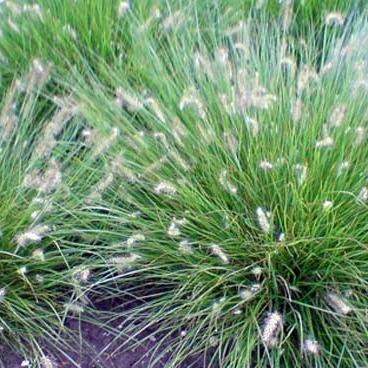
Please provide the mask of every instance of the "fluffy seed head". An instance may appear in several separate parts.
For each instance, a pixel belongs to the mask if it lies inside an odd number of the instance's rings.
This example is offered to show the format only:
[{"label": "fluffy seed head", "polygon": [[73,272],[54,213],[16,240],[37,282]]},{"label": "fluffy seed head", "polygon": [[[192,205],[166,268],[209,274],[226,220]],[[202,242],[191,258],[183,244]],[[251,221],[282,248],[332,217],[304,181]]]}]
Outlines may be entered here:
[{"label": "fluffy seed head", "polygon": [[138,97],[127,91],[122,87],[118,87],[115,92],[115,102],[118,107],[122,107],[126,108],[129,112],[136,112],[142,109],[144,105],[140,99]]},{"label": "fluffy seed head", "polygon": [[193,254],[193,249],[189,240],[185,239],[179,242],[179,249],[180,253],[184,254],[185,255]]},{"label": "fluffy seed head", "polygon": [[303,345],[303,350],[306,355],[318,355],[320,352],[320,347],[319,343],[315,340],[311,339],[307,338],[309,339],[305,339]]},{"label": "fluffy seed head", "polygon": [[210,247],[212,254],[213,254],[219,258],[223,264],[229,264],[230,261],[228,256],[225,253],[220,246],[216,244],[212,244]]},{"label": "fluffy seed head", "polygon": [[356,128],[356,144],[359,145],[363,144],[366,141],[367,133],[366,129],[363,127],[360,126]]},{"label": "fluffy seed head", "polygon": [[333,206],[333,201],[327,200],[323,202],[322,207],[324,211],[329,211]]},{"label": "fluffy seed head", "polygon": [[219,181],[220,185],[224,187],[224,189],[228,191],[230,194],[235,195],[237,194],[238,190],[238,189],[228,178],[228,174],[227,170],[223,170],[220,175],[219,177]]},{"label": "fluffy seed head", "polygon": [[120,17],[124,15],[130,8],[130,2],[127,0],[123,1],[122,0],[118,6],[118,14]]},{"label": "fluffy seed head", "polygon": [[41,359],[40,363],[42,368],[57,368],[57,366],[55,362],[51,358],[47,356],[43,356]]},{"label": "fluffy seed head", "polygon": [[7,289],[5,288],[1,288],[0,291],[0,303],[2,303],[6,295],[7,291]]},{"label": "fluffy seed head", "polygon": [[269,215],[262,207],[258,207],[256,210],[257,220],[258,220],[258,224],[263,233],[268,234],[272,231],[273,227],[269,220]]},{"label": "fluffy seed head", "polygon": [[89,268],[83,267],[78,267],[73,271],[72,276],[73,280],[79,283],[83,284],[87,283],[91,275],[91,272]]},{"label": "fluffy seed head", "polygon": [[327,14],[325,18],[325,24],[329,26],[332,25],[342,26],[344,23],[345,18],[343,14],[339,12],[331,12]]},{"label": "fluffy seed head", "polygon": [[352,312],[352,308],[337,294],[333,292],[330,292],[325,295],[325,300],[330,307],[340,314],[347,315],[351,313]]},{"label": "fluffy seed head", "polygon": [[24,247],[30,244],[40,242],[44,236],[46,234],[50,231],[50,227],[47,225],[37,225],[22,233],[16,235],[15,240],[16,244],[20,247]]},{"label": "fluffy seed head", "polygon": [[273,164],[270,162],[266,160],[262,160],[259,165],[261,169],[266,170],[264,171],[271,170],[273,168]]},{"label": "fluffy seed head", "polygon": [[175,195],[177,191],[176,187],[172,184],[168,182],[159,182],[161,183],[157,184],[154,190],[156,194],[161,195],[159,194],[171,195]]},{"label": "fluffy seed head", "polygon": [[345,105],[341,105],[334,108],[330,115],[329,120],[329,126],[332,127],[338,127],[342,125],[344,121],[346,112],[346,108],[347,109]]},{"label": "fluffy seed head", "polygon": [[306,179],[307,178],[307,174],[308,170],[307,166],[302,164],[296,164],[295,166],[296,178],[299,185],[302,185]]},{"label": "fluffy seed head", "polygon": [[36,260],[43,261],[45,261],[45,257],[44,253],[42,249],[35,249],[32,253],[32,258]]},{"label": "fluffy seed head", "polygon": [[268,347],[273,347],[277,344],[278,340],[278,336],[281,331],[283,324],[283,319],[281,314],[277,312],[271,312],[273,313],[268,313],[268,314],[264,321],[262,332],[262,340],[265,346]]},{"label": "fluffy seed head", "polygon": [[328,136],[316,142],[316,148],[332,147],[334,144],[334,139],[332,137]]},{"label": "fluffy seed head", "polygon": [[359,200],[357,201],[363,202],[367,202],[368,200],[368,189],[365,185],[364,187],[362,187],[359,193],[357,199]]},{"label": "fluffy seed head", "polygon": [[139,234],[135,234],[127,239],[126,243],[128,247],[132,247],[141,242],[145,240],[145,235],[140,233]]},{"label": "fluffy seed head", "polygon": [[118,271],[121,272],[127,271],[133,268],[136,262],[141,258],[139,255],[135,254],[132,253],[132,254],[121,256],[112,257],[110,260],[110,263],[113,264]]}]

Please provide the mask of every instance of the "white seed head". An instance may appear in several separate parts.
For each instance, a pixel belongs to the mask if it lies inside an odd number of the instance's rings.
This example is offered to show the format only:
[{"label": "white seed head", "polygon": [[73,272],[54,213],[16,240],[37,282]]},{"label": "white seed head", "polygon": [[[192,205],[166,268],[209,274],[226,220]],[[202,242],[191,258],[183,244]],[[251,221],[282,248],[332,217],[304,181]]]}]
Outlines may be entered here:
[{"label": "white seed head", "polygon": [[273,227],[269,220],[271,218],[270,217],[269,213],[265,211],[262,207],[258,207],[256,210],[256,212],[258,224],[263,233],[268,234],[272,232],[273,228]]},{"label": "white seed head", "polygon": [[42,177],[42,181],[38,189],[40,193],[48,193],[52,192],[57,189],[57,187],[61,184],[62,180],[62,176],[60,167],[59,163],[55,160],[51,159],[48,164],[48,166]]},{"label": "white seed head", "polygon": [[357,196],[358,201],[363,202],[367,202],[368,200],[368,189],[365,185],[364,188],[363,186],[358,194],[358,198]]},{"label": "white seed head", "polygon": [[308,168],[306,165],[300,164],[296,164],[295,167],[296,177],[298,184],[298,185],[302,185],[305,181],[307,177]]},{"label": "white seed head", "polygon": [[73,280],[79,283],[83,284],[87,283],[92,274],[89,268],[83,267],[78,267],[73,271],[72,276]]},{"label": "white seed head", "polygon": [[338,168],[337,173],[339,175],[340,175],[350,167],[350,163],[347,161],[342,161]]},{"label": "white seed head", "polygon": [[344,121],[346,112],[346,108],[347,109],[345,105],[341,105],[334,108],[330,115],[329,120],[329,126],[332,127],[338,127],[342,125]]},{"label": "white seed head", "polygon": [[255,276],[257,280],[262,276],[263,272],[262,268],[260,266],[256,266],[252,268],[251,273]]},{"label": "white seed head", "polygon": [[200,118],[205,119],[206,117],[206,110],[197,90],[193,87],[189,87],[184,93],[179,103],[179,110],[183,110],[188,107],[194,107],[197,111],[198,114]]},{"label": "white seed head", "polygon": [[74,40],[77,40],[77,33],[75,29],[69,24],[67,24],[63,26],[63,32],[64,32],[68,35]]},{"label": "white seed head", "polygon": [[145,235],[140,233],[139,234],[135,234],[131,236],[127,239],[126,243],[128,247],[132,247],[145,240]]},{"label": "white seed head", "polygon": [[325,200],[322,205],[322,207],[324,211],[328,211],[332,208],[334,203],[332,202],[334,201],[326,200]]},{"label": "white seed head", "polygon": [[183,22],[184,20],[184,16],[180,10],[179,10],[169,15],[163,20],[162,25],[163,29],[167,31],[171,30],[171,29],[179,27]]},{"label": "white seed head", "polygon": [[325,24],[329,26],[332,25],[338,26],[342,26],[344,23],[345,18],[343,14],[339,12],[331,12],[327,14],[325,18]]},{"label": "white seed head", "polygon": [[173,222],[169,225],[168,232],[167,230],[168,235],[172,237],[176,237],[180,236],[181,233],[179,228],[177,224]]},{"label": "white seed head", "polygon": [[238,189],[229,179],[227,170],[223,170],[220,175],[219,178],[219,182],[221,186],[223,186],[226,191],[233,195],[236,195],[238,191]]},{"label": "white seed head", "polygon": [[352,312],[352,308],[344,301],[344,299],[337,294],[333,292],[330,292],[325,295],[325,300],[330,307],[336,312],[340,314],[347,315],[351,313]]},{"label": "white seed head", "polygon": [[28,271],[27,267],[25,266],[21,266],[23,267],[18,268],[17,273],[23,277],[25,277],[25,276]]},{"label": "white seed head", "polygon": [[310,67],[306,65],[304,65],[301,69],[298,75],[297,84],[297,90],[299,97],[305,89],[310,85],[311,81],[317,82],[319,81],[319,77],[315,70]]},{"label": "white seed head", "polygon": [[67,313],[71,312],[72,313],[79,315],[83,313],[84,313],[84,309],[83,305],[82,305],[78,303],[66,303],[64,304],[65,312]]},{"label": "white seed head", "polygon": [[230,262],[229,257],[228,257],[220,246],[216,244],[212,244],[210,247],[212,254],[213,254],[219,258],[223,264],[229,264]]},{"label": "white seed head", "polygon": [[32,253],[32,258],[36,260],[43,261],[45,261],[45,257],[44,253],[42,249],[35,249]]},{"label": "white seed head", "polygon": [[159,182],[161,183],[157,184],[154,190],[156,194],[160,195],[161,194],[171,195],[175,195],[177,191],[176,187],[172,184],[168,182]]},{"label": "white seed head", "polygon": [[110,263],[114,265],[118,271],[122,272],[127,271],[132,269],[136,263],[141,257],[139,255],[131,253],[132,254],[122,256],[118,256],[110,258]]},{"label": "white seed head", "polygon": [[6,295],[7,291],[7,289],[5,288],[1,288],[0,291],[0,303],[2,303]]},{"label": "white seed head", "polygon": [[268,314],[264,321],[262,332],[262,340],[265,346],[268,347],[273,347],[277,345],[278,341],[278,336],[281,331],[283,324],[283,319],[281,314],[277,312],[271,312],[273,313],[268,313]]},{"label": "white seed head", "polygon": [[128,0],[124,0],[123,2],[122,0],[118,6],[118,14],[121,18],[130,8],[130,2]]},{"label": "white seed head", "polygon": [[45,235],[50,231],[50,227],[47,225],[36,225],[28,230],[15,236],[15,240],[16,244],[20,247],[25,247],[29,245],[29,244],[36,243],[40,242],[44,236]]},{"label": "white seed head", "polygon": [[259,131],[259,125],[257,120],[252,118],[248,116],[245,117],[245,122],[246,124],[249,128],[254,137],[258,135]]},{"label": "white seed head", "polygon": [[142,109],[144,106],[143,102],[136,96],[122,88],[123,87],[118,87],[115,92],[115,103],[118,107],[122,107],[126,108],[129,112],[136,112]]},{"label": "white seed head", "polygon": [[303,345],[303,350],[306,355],[318,355],[320,352],[320,347],[319,343],[315,340],[311,339],[307,338],[309,339],[305,339]]},{"label": "white seed head", "polygon": [[187,255],[193,254],[193,249],[189,240],[185,239],[179,242],[179,249],[180,253]]},{"label": "white seed head", "polygon": [[266,160],[262,160],[259,165],[261,169],[266,170],[264,171],[271,170],[273,168],[273,164],[270,162]]},{"label": "white seed head", "polygon": [[316,142],[316,148],[332,147],[334,144],[334,139],[332,137],[328,136]]},{"label": "white seed head", "polygon": [[57,368],[57,366],[53,359],[47,356],[42,356],[40,363],[42,368]]},{"label": "white seed head", "polygon": [[292,106],[291,113],[294,122],[297,122],[301,120],[303,109],[303,104],[301,98],[297,98],[293,104]]},{"label": "white seed head", "polygon": [[256,284],[252,284],[250,287],[244,288],[239,291],[239,295],[241,299],[245,302],[252,300],[261,289],[261,285],[257,283]]},{"label": "white seed head", "polygon": [[367,130],[363,127],[360,126],[356,128],[356,141],[355,141],[357,145],[361,145],[362,144],[366,141],[367,135]]},{"label": "white seed head", "polygon": [[228,132],[226,133],[224,133],[224,137],[225,143],[228,149],[235,155],[236,155],[239,147],[239,143],[236,137],[232,133]]},{"label": "white seed head", "polygon": [[279,242],[284,242],[286,238],[285,233],[282,232],[278,235],[277,240]]}]

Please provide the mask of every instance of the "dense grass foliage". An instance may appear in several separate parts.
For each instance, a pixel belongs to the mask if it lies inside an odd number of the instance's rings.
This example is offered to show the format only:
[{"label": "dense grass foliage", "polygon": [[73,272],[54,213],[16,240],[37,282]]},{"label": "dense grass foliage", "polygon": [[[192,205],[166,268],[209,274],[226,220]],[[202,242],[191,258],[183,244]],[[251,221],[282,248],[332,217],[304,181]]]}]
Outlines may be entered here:
[{"label": "dense grass foliage", "polygon": [[[43,88],[49,77],[50,66],[35,59],[29,73],[13,82],[2,101],[0,115],[1,124],[0,137],[1,212],[0,265],[1,276],[0,287],[0,305],[1,343],[3,347],[7,345],[29,359],[33,356],[46,360],[41,355],[46,342],[49,349],[57,349],[61,344],[66,351],[74,348],[65,341],[60,344],[60,334],[65,334],[64,321],[67,315],[76,314],[88,309],[89,299],[88,284],[93,278],[89,266],[100,263],[101,251],[93,247],[87,249],[75,240],[82,234],[75,226],[71,216],[65,214],[66,208],[75,202],[74,196],[69,187],[74,184],[76,175],[81,175],[85,158],[83,154],[84,144],[77,142],[76,138],[84,123],[76,116],[75,107],[69,97],[55,96],[52,101],[50,96],[42,95]],[[62,242],[63,234],[73,232],[74,243]],[[94,180],[92,174],[84,174],[84,182],[78,187],[83,188],[83,183],[89,188],[88,180]],[[36,359],[33,366],[37,366]]]},{"label": "dense grass foliage", "polygon": [[100,64],[96,60],[96,55],[107,63],[121,63],[125,68],[125,72],[130,75],[129,62],[131,53],[134,53],[135,46],[126,31],[129,26],[128,13],[134,13],[141,25],[141,31],[145,28],[153,35],[161,37],[156,24],[166,21],[180,9],[187,9],[194,22],[201,32],[205,33],[221,26],[225,22],[235,23],[242,19],[250,12],[263,15],[272,19],[279,19],[283,17],[285,7],[290,9],[290,20],[293,19],[292,32],[298,36],[316,26],[320,26],[329,12],[340,12],[345,15],[363,8],[364,0],[349,1],[343,0],[299,0],[295,1],[285,0],[220,0],[213,2],[204,1],[156,0],[123,1],[119,0],[38,0],[37,2],[20,0],[8,0],[0,4],[0,14],[2,22],[2,37],[0,37],[0,53],[1,57],[0,70],[5,82],[10,82],[15,74],[23,73],[32,59],[39,58],[52,62],[59,71],[66,71],[76,66],[80,71],[92,69],[100,76]]},{"label": "dense grass foliage", "polygon": [[[181,13],[171,27],[159,23],[162,34],[159,40],[154,33],[136,33],[139,26],[132,16],[129,35],[135,46],[129,58],[136,71],[128,81],[118,64],[106,66],[105,73],[116,90],[105,86],[96,75],[74,76],[73,83],[67,84],[78,100],[79,112],[96,129],[118,128],[121,133],[105,155],[106,167],[102,173],[103,190],[94,205],[106,209],[102,214],[83,209],[79,218],[96,225],[95,242],[104,244],[111,250],[107,263],[118,272],[112,278],[120,287],[122,297],[134,295],[146,303],[134,307],[128,315],[131,322],[122,333],[135,335],[149,326],[163,339],[173,338],[171,367],[177,367],[187,356],[205,352],[204,367],[278,367],[349,367],[366,365],[368,256],[367,249],[367,128],[366,50],[359,48],[367,38],[366,19],[360,19],[353,32],[347,31],[339,39],[326,29],[326,45],[334,44],[332,49],[323,51],[324,59],[316,58],[314,38],[304,39],[304,52],[295,54],[288,38],[277,23],[265,23],[252,17],[239,25],[230,24],[205,36],[192,30],[196,17]],[[111,297],[117,297],[116,289],[111,289]]]},{"label": "dense grass foliage", "polygon": [[[167,367],[178,367],[189,357],[200,357],[204,367],[362,367],[368,363],[368,294],[368,220],[367,141],[368,137],[367,22],[363,1],[244,1],[240,0],[196,1],[40,0],[36,3],[13,0],[1,2],[0,73],[2,79],[0,121],[0,192],[1,196],[0,241],[0,323],[2,343],[15,347],[26,356],[33,351],[36,366],[47,367],[53,364],[44,348],[45,339],[68,358],[68,346],[60,337],[68,314],[86,318],[92,302],[121,297],[125,312],[110,311],[97,316],[105,318],[107,328],[139,345],[141,332],[148,329],[157,340],[157,353],[152,355],[151,367],[160,359],[161,346],[170,341],[171,357]],[[125,317],[124,331],[114,330],[110,322]]]}]

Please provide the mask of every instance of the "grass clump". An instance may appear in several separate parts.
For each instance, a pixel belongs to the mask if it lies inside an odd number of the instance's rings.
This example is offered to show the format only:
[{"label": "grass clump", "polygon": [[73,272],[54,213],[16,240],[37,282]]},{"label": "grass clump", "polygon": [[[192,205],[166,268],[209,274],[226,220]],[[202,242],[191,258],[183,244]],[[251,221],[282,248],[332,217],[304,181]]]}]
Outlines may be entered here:
[{"label": "grass clump", "polygon": [[[81,235],[75,227],[72,215],[65,216],[65,209],[73,204],[75,199],[69,188],[77,174],[81,175],[83,159],[83,145],[77,142],[76,138],[84,123],[76,115],[76,110],[69,96],[44,96],[45,85],[50,76],[51,65],[34,59],[29,72],[25,76],[14,81],[4,95],[0,110],[0,177],[1,208],[0,267],[0,330],[2,345],[15,350],[29,360],[34,359],[34,367],[51,357],[42,356],[44,349],[56,352],[61,346],[68,351],[74,350],[66,339],[70,337],[67,333],[64,323],[67,316],[89,310],[89,283],[93,278],[91,270],[99,259],[98,253],[94,248],[84,249],[76,242],[61,242],[65,229],[73,228],[74,234],[70,239],[76,239]],[[68,353],[64,353],[64,361],[69,360]],[[84,180],[88,184],[88,174]]]},{"label": "grass clump", "polygon": [[224,21],[236,23],[245,17],[250,12],[262,14],[271,19],[282,18],[286,7],[290,12],[288,20],[294,19],[292,32],[298,35],[322,23],[330,11],[345,18],[351,11],[360,10],[364,7],[364,0],[351,1],[341,0],[308,1],[250,0],[221,0],[211,5],[206,1],[190,1],[185,4],[181,1],[151,0],[132,1],[118,0],[57,0],[40,0],[36,1],[6,0],[1,4],[0,13],[3,24],[0,41],[0,72],[5,82],[9,83],[13,78],[26,70],[31,59],[40,58],[53,63],[55,68],[64,72],[74,68],[85,71],[92,70],[101,77],[100,62],[96,62],[96,55],[107,63],[124,64],[127,75],[134,75],[134,70],[131,70],[129,61],[134,50],[134,46],[128,32],[130,15],[134,14],[140,21],[140,31],[145,29],[160,38],[160,33],[156,26],[160,23],[170,25],[170,16],[178,17],[178,9],[187,8],[189,13],[193,8],[201,20],[197,25],[203,34],[215,26],[219,28]]},{"label": "grass clump", "polygon": [[[187,357],[202,353],[204,367],[337,367],[361,366],[367,363],[367,289],[368,277],[367,228],[367,129],[366,50],[359,47],[367,37],[366,18],[362,18],[339,38],[322,26],[321,34],[326,40],[322,53],[318,55],[314,37],[304,38],[302,50],[296,46],[278,23],[265,23],[253,15],[240,25],[214,29],[203,38],[197,24],[202,20],[193,13],[179,13],[171,28],[159,22],[162,35],[136,32],[140,24],[132,17],[129,36],[134,44],[130,60],[136,71],[128,81],[118,65],[106,66],[103,74],[110,77],[108,88],[94,73],[76,79],[69,85],[78,100],[80,114],[96,129],[119,129],[122,133],[104,156],[106,165],[100,175],[104,184],[90,203],[98,212],[80,206],[79,220],[96,229],[92,244],[104,244],[107,250],[106,262],[113,271],[110,280],[120,287],[120,296],[135,296],[145,302],[124,313],[131,322],[123,332],[134,340],[144,328],[151,328],[159,339],[158,347],[171,337],[172,356],[168,367],[178,367]],[[111,288],[111,298],[119,295],[115,288]]]}]

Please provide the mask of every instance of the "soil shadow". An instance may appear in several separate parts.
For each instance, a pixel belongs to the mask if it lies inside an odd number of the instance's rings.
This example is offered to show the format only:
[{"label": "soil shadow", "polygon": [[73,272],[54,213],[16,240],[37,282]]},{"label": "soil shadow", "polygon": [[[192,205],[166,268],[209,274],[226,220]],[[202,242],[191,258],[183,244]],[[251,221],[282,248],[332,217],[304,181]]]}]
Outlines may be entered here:
[{"label": "soil shadow", "polygon": [[[155,337],[150,330],[144,331],[138,336],[140,343],[131,348],[126,343],[130,337],[123,336],[116,339],[114,334],[91,323],[83,322],[76,318],[66,320],[66,324],[78,337],[77,342],[74,342],[73,349],[64,349],[61,353],[47,347],[47,342],[42,351],[54,361],[54,368],[140,368],[147,368],[156,357],[161,357],[149,368],[164,368],[169,367],[168,361],[170,356],[170,337],[163,345],[158,345],[159,336]],[[37,366],[31,362],[27,365],[24,358],[7,348],[0,346],[0,367],[13,368],[34,368]],[[181,365],[174,368],[208,368],[203,357],[190,357]],[[119,301],[114,301],[100,304],[96,307],[102,312],[114,308]],[[124,331],[124,323],[126,322],[123,317],[121,319],[117,319],[112,322],[113,326],[108,326]]]}]

